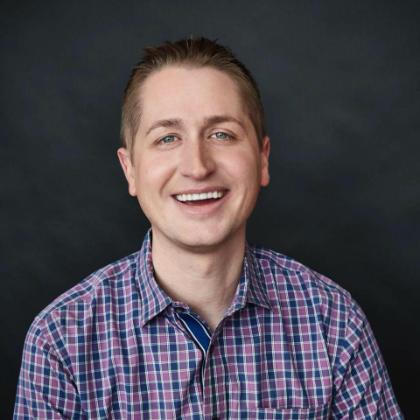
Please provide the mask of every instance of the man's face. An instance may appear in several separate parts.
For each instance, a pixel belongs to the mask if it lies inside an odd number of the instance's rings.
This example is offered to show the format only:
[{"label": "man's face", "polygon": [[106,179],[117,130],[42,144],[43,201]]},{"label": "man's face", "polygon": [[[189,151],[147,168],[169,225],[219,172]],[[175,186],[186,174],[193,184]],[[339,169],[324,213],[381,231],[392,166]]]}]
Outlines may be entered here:
[{"label": "man's face", "polygon": [[254,128],[243,105],[235,82],[223,72],[210,68],[189,68],[169,66],[149,76],[144,83],[141,94],[142,112],[140,126],[135,139],[131,159],[129,151],[123,148],[119,149],[118,154],[128,182],[130,195],[137,197],[142,209],[152,226],[154,240],[163,240],[178,246],[198,250],[209,250],[233,238],[244,238],[246,222],[255,205],[260,186],[266,186],[269,181],[268,165],[269,139],[265,138],[259,148]]}]

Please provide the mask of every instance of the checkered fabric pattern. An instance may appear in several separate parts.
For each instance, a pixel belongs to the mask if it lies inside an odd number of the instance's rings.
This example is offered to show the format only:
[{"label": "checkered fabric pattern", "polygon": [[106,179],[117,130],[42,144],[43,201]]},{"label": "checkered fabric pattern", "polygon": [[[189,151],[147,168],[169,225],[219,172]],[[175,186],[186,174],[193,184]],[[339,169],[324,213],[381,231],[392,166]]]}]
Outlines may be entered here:
[{"label": "checkered fabric pattern", "polygon": [[[141,250],[96,272],[57,299],[36,317],[26,337],[14,413],[14,419],[216,419],[403,419],[393,393],[388,375],[377,344],[364,314],[348,293],[330,280],[287,257],[266,249],[247,246],[242,273],[234,298],[222,321],[206,343],[208,325],[185,305],[174,301],[157,285],[153,273],[151,249],[151,234],[149,230]],[[185,322],[189,314],[199,323],[194,326]],[[193,337],[200,333],[204,346]],[[200,332],[200,325],[206,329]]]}]

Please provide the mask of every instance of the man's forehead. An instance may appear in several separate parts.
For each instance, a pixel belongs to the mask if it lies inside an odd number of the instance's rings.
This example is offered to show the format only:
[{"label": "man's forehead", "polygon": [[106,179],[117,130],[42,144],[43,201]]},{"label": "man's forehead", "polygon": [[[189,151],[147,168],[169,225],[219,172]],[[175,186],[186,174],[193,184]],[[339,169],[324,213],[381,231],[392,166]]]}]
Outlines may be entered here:
[{"label": "man's forehead", "polygon": [[218,82],[223,81],[235,85],[236,83],[232,76],[225,71],[209,66],[189,66],[186,64],[176,64],[172,65],[170,64],[154,71],[149,75],[147,77],[144,84],[147,86],[155,83],[159,86],[171,85],[176,79],[184,79],[184,81],[190,81],[195,78],[202,79],[211,77],[213,80],[218,79]]},{"label": "man's forehead", "polygon": [[228,75],[218,70],[210,68],[185,68],[169,67],[152,74],[145,82],[140,93],[142,121],[147,127],[142,128],[148,130],[160,120],[164,126],[164,121],[167,120],[166,125],[175,125],[173,120],[180,120],[184,123],[193,119],[203,124],[222,122],[235,122],[240,125],[244,125],[248,116],[245,105],[236,82]]},{"label": "man's forehead", "polygon": [[170,103],[176,103],[178,99],[184,99],[187,97],[189,101],[195,102],[201,98],[205,99],[209,103],[217,102],[220,103],[226,102],[232,106],[232,102],[241,102],[240,90],[235,80],[229,75],[219,70],[211,68],[197,68],[167,67],[152,74],[146,79],[141,89],[140,98],[143,106],[146,107],[149,102],[163,106]]}]

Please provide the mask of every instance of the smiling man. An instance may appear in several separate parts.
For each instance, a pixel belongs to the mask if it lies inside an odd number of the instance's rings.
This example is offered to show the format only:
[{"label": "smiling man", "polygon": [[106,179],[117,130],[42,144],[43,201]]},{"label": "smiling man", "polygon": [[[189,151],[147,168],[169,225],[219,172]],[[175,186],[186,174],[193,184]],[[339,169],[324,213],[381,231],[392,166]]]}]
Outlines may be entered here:
[{"label": "smiling man", "polygon": [[215,329],[232,301],[242,269],[245,247],[245,234],[246,222],[255,204],[260,186],[268,184],[268,165],[269,139],[265,137],[258,140],[256,132],[243,104],[237,84],[228,74],[212,67],[195,67],[184,63],[184,66],[167,65],[149,75],[141,89],[141,117],[138,129],[127,147],[119,149],[118,154],[128,181],[130,194],[137,197],[151,224],[153,233],[152,250],[154,271],[159,284],[173,298],[186,304],[206,321],[211,330]]},{"label": "smiling man", "polygon": [[246,68],[225,48],[210,40],[201,38],[183,40],[146,49],[143,59],[134,69],[125,92],[122,116],[122,147],[117,151],[131,195],[136,197],[151,226],[139,251],[94,273],[52,303],[36,318],[27,335],[15,408],[15,418],[232,419],[318,419],[324,418],[389,419],[402,418],[378,347],[364,314],[348,293],[330,280],[297,262],[271,250],[253,247],[246,243],[246,223],[255,205],[260,188],[268,185],[270,141],[264,130],[263,109],[256,83]]}]

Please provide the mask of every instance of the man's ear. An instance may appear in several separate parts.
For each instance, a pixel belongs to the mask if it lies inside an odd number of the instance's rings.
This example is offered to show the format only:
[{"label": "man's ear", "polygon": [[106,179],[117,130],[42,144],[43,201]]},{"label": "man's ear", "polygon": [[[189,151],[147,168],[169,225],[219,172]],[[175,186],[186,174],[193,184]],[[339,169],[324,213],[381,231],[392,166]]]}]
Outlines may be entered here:
[{"label": "man's ear", "polygon": [[117,155],[125,176],[128,184],[128,191],[131,196],[136,196],[135,174],[134,167],[131,160],[130,153],[126,148],[122,147],[117,150]]},{"label": "man's ear", "polygon": [[270,144],[270,140],[268,136],[265,136],[263,139],[261,148],[260,152],[261,156],[261,186],[265,187],[269,184],[270,180],[269,169],[269,164]]}]

